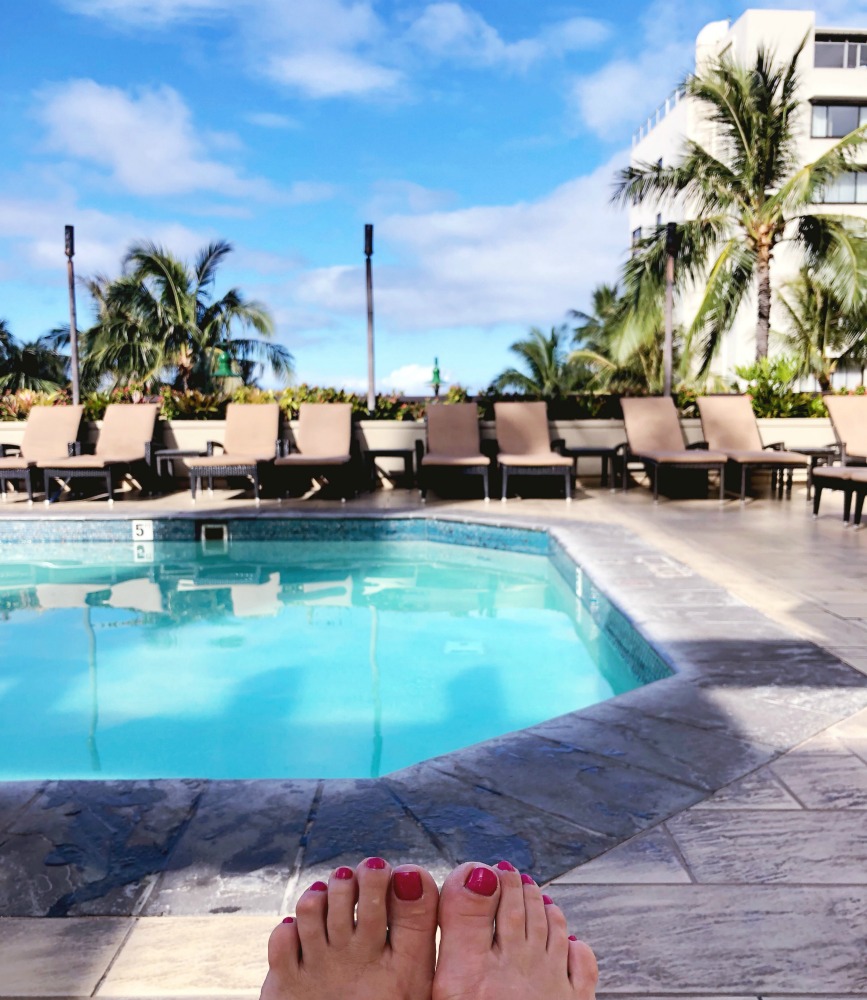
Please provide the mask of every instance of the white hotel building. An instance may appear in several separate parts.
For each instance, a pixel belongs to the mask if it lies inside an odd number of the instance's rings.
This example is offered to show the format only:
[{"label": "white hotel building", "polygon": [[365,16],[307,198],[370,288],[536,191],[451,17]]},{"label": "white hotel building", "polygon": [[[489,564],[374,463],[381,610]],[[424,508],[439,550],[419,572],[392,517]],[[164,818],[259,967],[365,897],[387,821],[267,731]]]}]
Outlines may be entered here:
[{"label": "white hotel building", "polygon": [[[696,39],[696,72],[712,59],[728,52],[739,63],[752,61],[760,44],[775,52],[777,61],[787,61],[807,35],[799,67],[803,101],[799,133],[800,160],[805,164],[818,158],[833,142],[867,121],[867,29],[822,28],[816,25],[813,11],[747,10],[736,22],[720,21],[706,25]],[[714,132],[698,104],[675,91],[634,134],[631,163],[677,162],[685,138],[693,139],[714,153]],[[736,365],[751,363],[755,355],[756,299],[744,301],[733,328],[723,342],[712,367],[713,372],[730,378]],[[824,203],[848,214],[867,217],[867,174],[848,174],[824,194]],[[686,218],[683,207],[679,211],[645,202],[631,207],[629,217],[633,240],[652,226]],[[778,288],[797,273],[798,259],[784,244],[777,247],[772,268],[773,287]],[[677,320],[687,326],[698,302],[698,293],[684,300]],[[785,320],[778,305],[772,303],[771,329],[785,329]]]}]

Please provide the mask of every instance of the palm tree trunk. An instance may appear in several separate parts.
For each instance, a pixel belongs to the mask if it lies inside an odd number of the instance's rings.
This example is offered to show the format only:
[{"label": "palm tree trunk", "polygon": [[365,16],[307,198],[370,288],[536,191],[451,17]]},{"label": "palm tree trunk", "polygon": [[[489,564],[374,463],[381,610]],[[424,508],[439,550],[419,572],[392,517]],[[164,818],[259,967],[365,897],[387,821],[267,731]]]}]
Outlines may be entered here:
[{"label": "palm tree trunk", "polygon": [[757,274],[758,286],[758,312],[756,334],[756,360],[768,357],[771,303],[770,266],[771,251],[767,245],[760,245],[758,249]]}]

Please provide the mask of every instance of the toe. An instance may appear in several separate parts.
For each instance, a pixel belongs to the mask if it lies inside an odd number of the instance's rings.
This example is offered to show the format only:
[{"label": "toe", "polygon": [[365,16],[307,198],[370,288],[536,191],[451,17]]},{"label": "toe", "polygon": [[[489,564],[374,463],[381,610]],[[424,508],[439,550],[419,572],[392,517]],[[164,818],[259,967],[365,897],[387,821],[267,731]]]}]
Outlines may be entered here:
[{"label": "toe", "polygon": [[331,946],[338,948],[345,947],[352,939],[355,928],[355,921],[354,917],[357,894],[357,883],[353,869],[346,867],[338,867],[331,875],[328,885],[328,903],[326,921],[328,941]]},{"label": "toe", "polygon": [[559,906],[554,903],[550,896],[543,894],[544,912],[547,923],[547,942],[546,949],[548,954],[553,956],[558,960],[565,959],[568,945],[568,934],[565,916]]},{"label": "toe", "polygon": [[327,947],[327,939],[326,920],[328,887],[324,882],[316,881],[300,897],[296,906],[296,924],[301,947],[302,964],[306,964],[311,960],[316,960],[321,957]]},{"label": "toe", "polygon": [[593,1000],[598,979],[598,968],[595,956],[591,948],[584,942],[571,935],[568,940],[568,974],[576,1000]]},{"label": "toe", "polygon": [[495,917],[499,901],[500,887],[499,878],[492,868],[480,863],[468,862],[457,867],[445,880],[440,894],[439,921],[441,932],[441,953],[452,948],[473,951],[490,950],[493,941]]},{"label": "toe", "polygon": [[396,955],[407,955],[432,967],[435,956],[435,940],[439,894],[436,883],[428,871],[415,865],[402,865],[393,871],[388,899],[389,942]]},{"label": "toe", "polygon": [[535,881],[528,875],[521,874],[521,878],[524,900],[527,939],[529,943],[536,947],[544,949],[546,947],[548,932],[548,925],[545,906],[541,889]]},{"label": "toe", "polygon": [[364,860],[356,869],[356,875],[358,886],[358,899],[356,911],[356,940],[366,948],[379,952],[385,947],[388,931],[387,897],[391,874],[390,866],[381,858],[371,857]]},{"label": "toe", "polygon": [[269,976],[280,981],[285,981],[293,976],[297,971],[299,963],[300,945],[297,923],[293,917],[287,917],[284,922],[277,926],[271,933],[268,944]]},{"label": "toe", "polygon": [[523,887],[520,874],[508,861],[501,861],[495,867],[500,883],[500,897],[495,920],[495,940],[500,947],[513,947],[526,941],[526,918]]}]

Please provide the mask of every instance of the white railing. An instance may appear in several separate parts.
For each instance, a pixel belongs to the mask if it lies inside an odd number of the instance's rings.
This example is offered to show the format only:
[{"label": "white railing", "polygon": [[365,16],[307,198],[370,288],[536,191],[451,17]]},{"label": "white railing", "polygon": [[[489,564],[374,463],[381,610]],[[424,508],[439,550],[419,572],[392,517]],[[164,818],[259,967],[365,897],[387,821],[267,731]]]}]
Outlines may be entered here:
[{"label": "white railing", "polygon": [[683,87],[677,87],[657,108],[638,129],[633,132],[632,141],[633,146],[647,136],[653,128],[657,125],[678,105],[685,96],[685,91]]}]

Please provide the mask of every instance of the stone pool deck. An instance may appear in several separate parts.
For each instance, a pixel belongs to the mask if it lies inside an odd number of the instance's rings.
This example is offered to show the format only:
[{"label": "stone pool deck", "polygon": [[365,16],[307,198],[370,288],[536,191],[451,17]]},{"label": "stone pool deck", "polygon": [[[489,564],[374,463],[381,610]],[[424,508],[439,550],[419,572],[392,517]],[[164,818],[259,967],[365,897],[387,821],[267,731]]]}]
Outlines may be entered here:
[{"label": "stone pool deck", "polygon": [[[427,864],[438,876],[459,860],[508,858],[542,880],[601,959],[600,997],[867,997],[867,532],[843,529],[835,496],[823,498],[822,518],[812,521],[800,490],[791,501],[651,503],[644,489],[616,495],[591,487],[568,506],[561,501],[429,503],[430,515],[551,525],[588,571],[580,582],[592,601],[595,586],[611,595],[678,670],[677,675],[599,706],[369,782],[181,782],[10,784],[0,786],[0,997],[254,997],[264,973],[264,944],[278,914],[290,908],[297,891],[322,872],[368,853]],[[395,489],[347,504],[344,513],[418,513],[416,496]],[[11,502],[0,516],[106,516],[102,503],[61,503],[46,511]],[[187,497],[115,504],[111,517],[190,513]],[[221,517],[254,511],[245,502],[220,493],[196,509]],[[260,516],[335,511],[334,503],[263,504]]]}]

